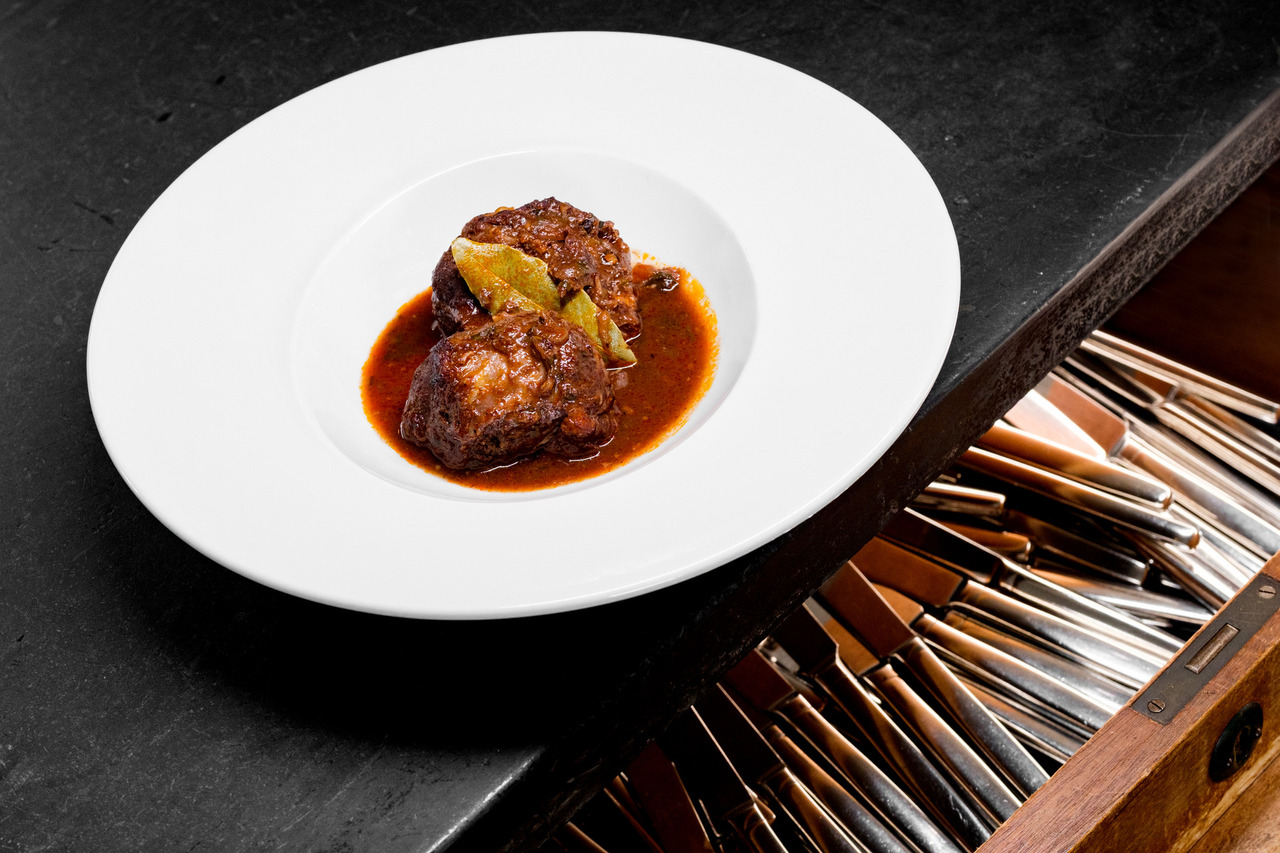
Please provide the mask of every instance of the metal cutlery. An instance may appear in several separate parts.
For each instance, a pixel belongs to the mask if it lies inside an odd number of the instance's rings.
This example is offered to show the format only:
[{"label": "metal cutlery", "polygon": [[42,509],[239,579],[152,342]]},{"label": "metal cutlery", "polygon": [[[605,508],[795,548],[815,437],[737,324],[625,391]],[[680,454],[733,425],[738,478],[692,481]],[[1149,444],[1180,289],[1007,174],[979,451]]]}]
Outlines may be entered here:
[{"label": "metal cutlery", "polygon": [[[1137,687],[1149,680],[1170,655],[1145,643],[1143,638],[1116,639],[1116,629],[1109,625],[1089,623],[1074,611],[1065,611],[1075,618],[1065,618],[1062,608],[1046,609],[1041,603],[1042,597],[1028,597],[989,587],[953,570],[935,561],[936,553],[912,551],[902,547],[897,540],[876,537],[854,556],[853,561],[874,582],[891,587],[923,603],[937,608],[959,603],[967,604],[1003,622],[1017,627],[1046,644],[1069,652],[1115,680]],[[1057,591],[1074,593],[1052,584],[1029,570],[1019,567],[1019,571]],[[1014,589],[1019,591],[1027,585],[1021,584]]]},{"label": "metal cutlery", "polygon": [[992,765],[1005,775],[1026,798],[1049,779],[1044,770],[1008,732],[994,715],[981,705],[941,662],[918,635],[901,619],[851,561],[840,569],[820,590],[818,595],[827,608],[862,638],[880,660],[900,662],[936,705],[944,710],[952,724],[970,740]]},{"label": "metal cutlery", "polygon": [[797,689],[796,682],[781,671],[759,650],[753,650],[726,674],[725,682],[751,706],[762,712],[776,714],[798,731],[815,751],[823,755],[853,790],[892,826],[922,851],[957,853],[960,849],[919,804],[823,716],[809,699]]},{"label": "metal cutlery", "polygon": [[943,775],[914,740],[908,736],[841,660],[836,643],[807,608],[801,607],[774,631],[773,636],[795,659],[803,671],[820,684],[847,715],[876,756],[899,777],[937,821],[951,831],[954,839],[970,849],[976,849],[995,829],[980,809],[975,808],[956,783]]}]

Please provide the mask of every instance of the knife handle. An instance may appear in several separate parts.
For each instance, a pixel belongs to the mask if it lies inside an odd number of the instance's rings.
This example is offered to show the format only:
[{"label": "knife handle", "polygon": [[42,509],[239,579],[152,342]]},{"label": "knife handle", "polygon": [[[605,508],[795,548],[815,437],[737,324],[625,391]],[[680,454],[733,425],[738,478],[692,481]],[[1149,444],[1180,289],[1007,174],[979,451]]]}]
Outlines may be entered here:
[{"label": "knife handle", "polygon": [[1045,610],[1029,605],[1002,593],[970,582],[953,600],[968,605],[1001,621],[1014,626],[1052,645],[1063,649],[1085,662],[1115,677],[1117,681],[1136,690],[1158,672],[1160,664],[1151,656],[1140,656],[1111,642],[1105,637],[1087,632],[1076,625]]},{"label": "knife handle", "polygon": [[629,764],[626,771],[634,795],[649,818],[650,825],[666,853],[713,853],[714,849],[691,798],[673,764],[655,741]]},{"label": "knife handle", "polygon": [[[802,696],[796,695],[784,702],[780,709],[786,719],[822,754],[827,757],[853,788],[921,850],[942,853],[962,853],[960,849],[921,807],[872,761],[864,755],[837,729]],[[783,751],[775,741],[775,748]]]},{"label": "knife handle", "polygon": [[1109,491],[1132,497],[1161,509],[1167,509],[1172,501],[1172,490],[1163,482],[1080,452],[997,421],[976,443],[979,447],[1009,456],[1035,466],[1047,468],[1068,478]]},{"label": "knife handle", "polygon": [[1112,645],[1121,647],[1129,654],[1144,659],[1148,664],[1140,672],[1140,680],[1144,682],[1182,648],[1182,642],[1169,633],[1153,628],[1114,608],[1097,602],[1045,580],[1023,566],[1007,562],[998,584],[1007,592],[1072,624],[1086,633],[1109,638]]},{"label": "knife handle", "polygon": [[898,726],[864,688],[842,665],[835,663],[822,672],[814,673],[822,685],[858,728],[883,761],[896,772],[927,809],[953,831],[958,839],[970,849],[977,849],[993,832],[985,820],[927,758],[921,750]]},{"label": "knife handle", "polygon": [[940,765],[948,769],[951,776],[973,800],[974,804],[995,817],[998,824],[1010,818],[1021,802],[987,763],[948,725],[946,721],[907,684],[889,664],[884,664],[864,675],[915,735],[918,741],[926,746]]},{"label": "knife handle", "polygon": [[1005,496],[997,492],[935,481],[919,493],[912,501],[913,506],[934,511],[980,518],[1000,518],[1005,510]]},{"label": "knife handle", "polygon": [[1118,712],[1138,688],[1125,688],[1073,659],[1060,655],[1017,635],[1014,630],[1004,630],[981,618],[973,618],[972,611],[950,608],[941,614],[942,622],[972,638],[1006,653],[1040,672],[1093,698],[1114,714]]},{"label": "knife handle", "polygon": [[1086,736],[1068,727],[1060,717],[1050,715],[1047,709],[1032,706],[1001,690],[994,684],[983,684],[969,673],[961,671],[958,675],[979,701],[1001,720],[1012,731],[1021,739],[1040,754],[1061,766],[1085,743]]},{"label": "knife handle", "polygon": [[958,461],[961,465],[1014,484],[1130,529],[1134,529],[1165,540],[1176,541],[1191,547],[1198,543],[1199,533],[1195,527],[1163,513],[1014,459],[979,448],[970,448],[961,455]]},{"label": "knife handle", "polygon": [[772,772],[760,780],[763,786],[806,832],[822,853],[866,853],[864,847],[853,840],[846,832],[822,807],[810,792],[788,768],[784,766]]},{"label": "knife handle", "polygon": [[933,699],[946,710],[991,762],[1009,778],[1024,797],[1029,796],[1049,779],[1043,768],[992,713],[976,699],[973,695],[936,656],[918,636],[900,647],[897,653],[910,673],[923,685]]},{"label": "knife handle", "polygon": [[910,853],[909,849],[868,809],[852,796],[775,725],[770,725],[763,733],[778,754],[803,784],[845,830],[871,853]]},{"label": "knife handle", "polygon": [[1125,441],[1119,451],[1123,459],[1170,484],[1179,498],[1194,506],[1253,543],[1260,551],[1270,554],[1280,551],[1280,529],[1242,501],[1229,494],[1224,488],[1187,469],[1155,448],[1135,430]]},{"label": "knife handle", "polygon": [[725,815],[726,821],[753,853],[788,853],[787,849],[772,829],[765,817],[753,803]]},{"label": "knife handle", "polygon": [[1107,708],[1076,690],[1065,685],[1005,653],[970,637],[924,613],[915,622],[916,629],[924,638],[982,672],[1036,699],[1092,731],[1099,729],[1112,715]]}]

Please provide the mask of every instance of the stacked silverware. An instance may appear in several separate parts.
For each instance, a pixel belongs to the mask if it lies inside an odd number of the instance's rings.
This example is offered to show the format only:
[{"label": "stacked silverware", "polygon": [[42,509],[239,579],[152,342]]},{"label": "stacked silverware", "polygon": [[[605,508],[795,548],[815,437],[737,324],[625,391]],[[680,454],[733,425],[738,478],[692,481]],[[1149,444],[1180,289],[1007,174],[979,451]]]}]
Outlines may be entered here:
[{"label": "stacked silverware", "polygon": [[805,851],[811,853],[973,851],[1114,714],[1280,549],[1280,443],[1274,436],[1280,405],[1103,331],[1096,333],[999,421],[825,584],[556,835],[553,845],[574,851]]}]

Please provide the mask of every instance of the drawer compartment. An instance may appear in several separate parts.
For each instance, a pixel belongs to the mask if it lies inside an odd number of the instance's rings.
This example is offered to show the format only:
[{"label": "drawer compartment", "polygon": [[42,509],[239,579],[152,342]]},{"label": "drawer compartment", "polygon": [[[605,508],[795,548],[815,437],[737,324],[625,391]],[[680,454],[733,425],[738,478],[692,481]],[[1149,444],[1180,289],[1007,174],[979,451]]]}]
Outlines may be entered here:
[{"label": "drawer compartment", "polygon": [[[1280,743],[1273,720],[1280,705],[1280,556],[1280,455],[1280,431],[1279,296],[1273,286],[1280,268],[1280,169],[1270,170],[1029,397],[1055,410],[1054,383],[1127,418],[1139,453],[1118,453],[1120,432],[1086,428],[1084,435],[1104,444],[1100,455],[1062,435],[1054,459],[1015,447],[1020,437],[1051,434],[1036,425],[1035,412],[1012,413],[906,509],[917,533],[888,528],[853,559],[889,600],[899,593],[917,600],[919,612],[899,609],[933,654],[1052,776],[1027,797],[1007,770],[997,773],[1023,804],[1001,815],[1001,796],[974,795],[971,809],[990,824],[983,841],[951,825],[942,844],[989,853],[1012,851],[1167,851],[1228,848],[1238,837],[1271,838],[1260,817],[1277,803]],[[571,850],[770,849],[724,817],[726,805],[689,743],[726,726],[722,708],[674,726],[555,838],[552,846]],[[1173,637],[1159,663],[1137,675],[1088,651],[1015,622],[1011,627],[973,599],[959,601],[960,588],[994,589],[1024,603],[1036,600],[1039,582],[1066,588],[1077,599],[1119,608],[1118,631],[1133,623],[1135,653]],[[994,628],[991,644],[1045,674],[1058,665],[1038,654],[1049,648],[1074,666],[1100,673],[1123,693],[1113,715],[1097,725],[1003,690],[942,640],[924,632],[925,616],[971,638]],[[840,609],[827,589],[753,653],[772,662],[809,706],[823,706],[834,730],[892,777],[896,767],[851,704],[818,668],[791,622],[813,618],[835,637],[864,634],[876,620]],[[738,767],[747,798],[736,813],[769,827],[788,850],[858,850],[824,830],[836,807],[826,801],[813,812],[764,777]],[[796,763],[815,762],[822,772],[805,778],[837,780],[885,823],[884,804],[868,794],[796,714],[745,695],[730,673],[723,691],[767,738],[780,756],[800,742]],[[904,651],[869,650],[873,660],[855,660],[866,637],[851,636],[841,650],[840,669],[866,673],[867,695],[908,733],[926,726],[899,709],[898,684],[876,669],[887,661],[941,718],[953,713],[918,673]],[[982,570],[941,538],[918,533],[922,519],[987,550],[995,567],[989,588],[977,583]],[[903,553],[954,572],[934,602]],[[896,840],[863,840],[867,850],[931,849],[921,835],[897,829]],[[679,822],[699,838],[664,847],[660,838]],[[1171,500],[1145,493],[1144,480],[1171,487]],[[660,777],[669,779],[662,797],[639,789]],[[1243,512],[1235,516],[1214,502],[1217,496]],[[1078,605],[1050,613],[1069,621]],[[1040,650],[1010,651],[1022,639]],[[1173,360],[1172,366],[1150,359],[1144,350]],[[705,703],[724,706],[716,687]],[[739,743],[720,754],[744,756]]]}]

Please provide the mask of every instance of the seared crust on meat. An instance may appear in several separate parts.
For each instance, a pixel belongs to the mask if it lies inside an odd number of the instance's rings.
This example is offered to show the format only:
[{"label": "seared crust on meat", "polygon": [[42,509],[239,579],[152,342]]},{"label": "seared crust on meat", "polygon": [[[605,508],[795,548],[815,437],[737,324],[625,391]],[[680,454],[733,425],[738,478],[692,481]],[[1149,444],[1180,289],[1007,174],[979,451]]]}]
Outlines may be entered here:
[{"label": "seared crust on meat", "polygon": [[476,329],[491,322],[491,317],[471,292],[461,274],[450,250],[446,249],[434,270],[432,278],[432,310],[441,331],[446,336],[465,329]]},{"label": "seared crust on meat", "polygon": [[618,415],[613,396],[613,383],[599,351],[581,329],[560,317],[541,313],[502,314],[478,328],[456,332],[438,343],[415,373],[401,420],[401,435],[407,440],[429,448],[443,464],[456,469],[481,470],[507,464],[541,449],[567,457],[591,456],[615,433]]}]

